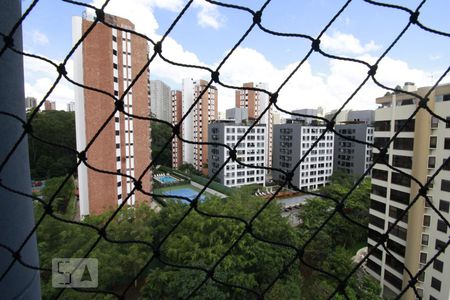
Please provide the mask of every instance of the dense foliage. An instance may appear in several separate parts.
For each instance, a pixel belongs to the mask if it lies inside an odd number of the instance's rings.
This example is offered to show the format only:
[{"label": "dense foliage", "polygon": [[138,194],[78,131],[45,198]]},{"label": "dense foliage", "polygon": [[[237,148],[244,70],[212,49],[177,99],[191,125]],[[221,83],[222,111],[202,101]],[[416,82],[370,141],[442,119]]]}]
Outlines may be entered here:
[{"label": "dense foliage", "polygon": [[[199,210],[207,215],[192,210],[179,226],[165,240],[165,236],[191,207],[177,202],[170,202],[157,213],[145,205],[132,209],[125,209],[114,218],[107,230],[108,242],[102,239],[89,256],[99,260],[99,289],[116,291],[120,294],[128,284],[132,283],[128,295],[134,295],[140,299],[175,299],[184,298],[205,279],[206,273],[194,268],[180,268],[176,266],[198,267],[209,270],[245,230],[245,225],[234,218],[239,218],[249,221],[264,203],[262,199],[252,196],[249,188],[237,189],[227,200],[213,198],[199,204]],[[284,247],[262,242],[253,237],[256,236],[265,240],[300,246],[306,242],[334,208],[334,202],[316,198],[308,202],[300,213],[303,223],[297,228],[291,227],[281,215],[280,208],[272,202],[254,221],[251,229],[252,235],[247,232],[240,241],[214,269],[214,278],[221,282],[245,287],[259,292],[264,291],[282,270],[283,266],[296,255],[296,251]],[[351,224],[337,214],[332,220],[306,247],[303,258],[309,265],[325,270],[342,280],[353,267],[351,260],[357,249],[365,245],[366,233],[363,228]],[[38,229],[38,242],[42,267],[49,267],[53,257],[81,257],[99,237],[97,231],[88,227],[69,224],[47,217]],[[297,260],[293,265],[267,292],[265,299],[326,299],[338,285],[334,278],[315,271]],[[225,286],[210,279],[193,295],[195,299],[256,299],[255,294],[249,291]],[[375,281],[362,272],[357,272],[348,282],[346,293],[350,299],[379,299],[380,289]],[[345,203],[346,213],[359,222],[367,224],[368,199],[370,184],[365,180]],[[323,189],[322,193],[339,197],[346,193],[353,181],[333,183]],[[59,291],[51,288],[51,276],[44,272],[42,276],[44,298],[51,298]],[[152,256],[154,246],[164,240],[160,250],[160,255],[151,262],[136,282],[132,282],[133,278]],[[100,227],[109,219],[111,212],[98,216],[88,217],[82,222]],[[67,290],[64,295],[69,299],[84,299],[87,295],[73,290]],[[110,299],[106,294],[90,294],[91,299]],[[70,218],[67,213],[57,211],[61,218]],[[138,243],[113,243],[119,241],[142,241]],[[228,216],[232,218],[215,218],[210,215]],[[340,293],[335,299],[346,299]],[[42,211],[38,206],[37,213],[41,215]]]},{"label": "dense foliage", "polygon": [[156,157],[168,140],[170,140],[172,135],[172,131],[171,127],[166,124],[154,121],[151,124],[151,135],[152,141],[151,145],[152,149],[152,160],[155,160],[154,166],[158,165],[171,166],[172,164],[172,153],[171,155],[172,144],[170,143],[160,155],[156,161],[155,159]]},{"label": "dense foliage", "polygon": [[[310,265],[330,273],[340,279],[344,279],[352,268],[351,258],[355,255],[356,251],[366,245],[370,188],[370,179],[367,178],[351,193],[345,202],[341,213],[336,213],[330,221],[314,238],[305,250],[304,260]],[[303,223],[299,228],[300,234],[303,241],[307,241],[335,209],[336,203],[332,200],[321,198],[313,198],[306,203],[300,212],[300,217]],[[305,266],[301,268],[304,279],[302,285],[306,299],[323,299],[336,289],[338,282],[335,278],[313,270],[309,267]],[[380,288],[374,280],[362,271],[358,271],[350,280],[345,292],[350,299],[379,299]],[[342,199],[350,190],[354,183],[354,177],[338,172],[333,175],[331,184],[321,189],[320,193],[338,200]],[[344,215],[362,225],[360,227],[347,219]],[[343,295],[338,295],[337,299],[345,299]]]},{"label": "dense foliage", "polygon": [[76,152],[68,149],[76,149],[75,124],[75,119],[74,112],[56,111],[43,111],[36,114],[31,124],[34,135],[43,140],[58,145],[64,146],[68,148],[59,147],[42,142],[30,136],[28,140],[29,146],[29,154],[31,174],[32,178],[36,180],[40,180],[63,175],[73,171],[76,161]]},{"label": "dense foliage", "polygon": [[[210,268],[231,245],[244,229],[244,224],[236,220],[206,217],[193,210],[179,227],[170,236],[161,247],[161,257],[153,262],[132,288],[131,294],[141,290],[140,298],[155,299],[174,299],[185,297],[206,275],[201,271],[175,268],[165,265],[160,261],[183,265]],[[258,241],[247,233],[239,244],[217,267],[214,274],[221,281],[244,286],[259,291],[263,290],[280,271],[284,263],[294,255],[294,251]],[[161,240],[181,217],[189,207],[183,204],[172,202],[157,214],[146,206],[126,210],[114,219],[107,231],[108,238],[112,240],[142,240],[153,244]],[[152,255],[151,247],[141,244],[120,244],[107,242],[102,240],[95,248],[90,257],[99,258],[99,288],[120,291],[131,281],[133,277]],[[41,256],[41,265],[49,267],[53,257],[80,257],[98,237],[96,231],[89,228],[63,223],[48,216],[38,230],[38,243]],[[269,240],[279,241],[295,244],[297,238],[295,229],[291,228],[281,216],[278,206],[270,205],[256,220],[252,229],[255,234]],[[200,210],[213,214],[232,215],[248,220],[262,204],[260,199],[249,197],[242,198],[237,193],[235,197],[227,200],[211,199],[199,205]],[[268,299],[296,299],[300,297],[300,276],[297,267],[281,278],[268,293]],[[195,299],[252,299],[254,295],[244,290],[234,289],[217,284],[209,280],[196,295]],[[51,288],[51,279],[47,273],[43,278],[44,298],[51,298],[58,291]],[[87,218],[84,222],[98,226],[104,223],[109,214]],[[64,294],[71,299],[81,299],[87,295],[68,290]],[[98,294],[94,299],[103,299],[105,295]]]}]

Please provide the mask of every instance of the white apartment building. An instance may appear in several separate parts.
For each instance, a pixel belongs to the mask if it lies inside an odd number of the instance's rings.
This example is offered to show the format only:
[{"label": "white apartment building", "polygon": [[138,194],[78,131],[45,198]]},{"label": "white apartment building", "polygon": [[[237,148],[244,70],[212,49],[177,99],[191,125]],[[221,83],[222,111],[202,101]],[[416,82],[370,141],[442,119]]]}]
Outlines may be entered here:
[{"label": "white apartment building", "polygon": [[[300,189],[314,190],[328,183],[333,170],[333,158],[334,136],[334,132],[326,132],[324,136],[307,156],[303,162],[294,170],[293,169],[297,163],[307,152],[312,145],[321,135],[326,130],[326,126],[305,125],[303,121],[298,123],[294,120],[290,120],[290,123],[282,124],[274,126],[273,163],[273,168],[279,168],[286,172],[293,172],[292,184]],[[276,181],[285,181],[285,176],[282,172],[273,171],[273,179]]]},{"label": "white apartment building", "polygon": [[[264,166],[266,159],[266,144],[265,140],[266,136],[266,126],[261,124],[255,126],[250,132],[239,144],[236,149],[236,154],[237,160],[246,164],[257,166]],[[233,187],[237,187],[249,184],[265,184],[265,170],[243,166],[234,161],[229,161],[216,177],[220,183],[226,186]],[[214,122],[209,125],[209,142],[213,142],[225,144],[233,149],[236,144],[249,128],[250,124],[235,123],[234,120],[223,120]],[[208,154],[208,176],[212,177],[229,156],[229,150],[222,146],[209,145]]]},{"label": "white apartment building", "polygon": [[[248,108],[248,115],[250,119],[255,119],[259,117],[264,111],[269,104],[270,98],[268,94],[258,91],[246,89],[242,90],[235,90],[235,107],[240,108]],[[267,128],[266,131],[266,142],[267,140],[266,149],[267,156],[266,159],[266,165],[271,168],[272,164],[272,156],[273,134],[273,127],[274,121],[272,115],[272,107],[264,114],[259,122],[261,124],[265,124]],[[242,88],[256,88],[266,90],[268,90],[268,83],[255,83],[251,82],[249,83],[244,83]]]},{"label": "white apartment building", "polygon": [[160,80],[150,80],[151,109],[151,113],[155,115],[159,119],[169,122],[171,122],[171,91],[169,86]]},{"label": "white apartment building", "polygon": [[[387,142],[402,125],[406,126],[390,146],[386,155],[380,158],[413,177],[423,184],[450,155],[450,125],[437,120],[422,108],[411,122],[406,122],[419,105],[419,99],[398,91],[376,99],[377,104],[382,105],[375,113],[375,124],[374,139],[375,145],[384,147]],[[417,201],[390,233],[385,244],[391,254],[379,245],[366,263],[368,272],[380,282],[385,296],[396,296],[408,283],[410,278],[404,266],[414,275],[435,255],[435,253],[448,242],[450,230],[445,222],[429,206],[422,196]],[[405,210],[407,206],[418,194],[420,186],[408,177],[391,169],[384,164],[376,163],[372,173],[372,185],[368,241],[369,248],[373,248],[380,239],[380,235],[387,231]],[[419,278],[416,287],[423,300],[450,299],[450,250],[446,249],[426,270]],[[435,207],[443,214],[448,222],[450,218],[450,167],[448,163],[435,179],[427,194]],[[450,84],[438,86],[429,96],[428,106],[436,113],[446,119],[450,120]],[[411,83],[406,83],[403,89],[424,97],[431,87],[417,88]],[[409,289],[402,299],[416,299],[413,289]],[[379,151],[374,148],[374,162],[380,157]]]}]

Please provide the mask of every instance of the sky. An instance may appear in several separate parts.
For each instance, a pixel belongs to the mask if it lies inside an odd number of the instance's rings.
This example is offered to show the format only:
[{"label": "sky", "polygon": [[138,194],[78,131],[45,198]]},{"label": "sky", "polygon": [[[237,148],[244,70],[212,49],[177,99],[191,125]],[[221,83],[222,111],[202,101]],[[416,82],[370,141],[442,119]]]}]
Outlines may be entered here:
[{"label": "sky", "polygon": [[[176,62],[206,66],[215,69],[252,24],[252,15],[245,11],[217,6],[202,0],[195,0],[165,40],[163,44],[163,55]],[[410,15],[403,11],[375,6],[361,0],[354,0],[325,32],[321,39],[320,48],[328,54],[359,59],[371,63],[376,61],[408,23]],[[311,44],[309,40],[296,37],[280,37],[268,34],[255,27],[219,70],[221,81],[229,85],[240,86],[245,82],[267,82],[271,92],[276,91],[309,51]],[[367,67],[359,64],[329,59],[315,51],[280,91],[278,105],[287,111],[321,106],[327,111],[340,107],[361,83],[367,74]],[[418,86],[431,86],[450,65],[450,38],[426,32],[413,24],[406,33],[380,62],[376,76],[378,81],[393,88],[406,82],[413,82]],[[23,24],[24,52],[38,54],[58,63],[63,60],[72,47],[72,16],[80,16],[86,8],[57,0],[39,2]],[[338,0],[272,0],[263,11],[261,24],[272,31],[302,34],[317,37],[346,1]],[[155,41],[159,40],[186,4],[187,0],[111,0],[106,8],[106,12],[126,18],[135,24],[137,31],[145,34]],[[57,75],[56,70],[47,64],[32,58],[24,58],[26,96],[42,99]],[[196,69],[177,67],[166,63],[159,58],[150,64],[150,78],[164,81],[173,89],[181,89],[182,78],[210,79],[210,73]],[[450,12],[450,0],[435,0],[426,2],[420,9],[419,21],[428,27],[445,32],[450,32],[450,23],[446,12]],[[383,95],[387,92],[370,81],[347,104],[346,109],[376,109],[375,98]],[[61,81],[49,99],[57,102],[57,109],[66,109],[66,103],[74,100],[73,85],[66,81]],[[219,87],[219,112],[234,106],[234,90]],[[265,3],[260,0],[228,0],[221,3],[244,5],[256,11]],[[421,1],[411,0],[385,0],[384,2],[404,6],[414,11]],[[99,8],[105,0],[82,0]],[[73,76],[73,63],[70,59],[67,66],[69,76]],[[31,0],[23,0],[23,11],[30,5]],[[443,82],[450,82],[448,75]]]}]

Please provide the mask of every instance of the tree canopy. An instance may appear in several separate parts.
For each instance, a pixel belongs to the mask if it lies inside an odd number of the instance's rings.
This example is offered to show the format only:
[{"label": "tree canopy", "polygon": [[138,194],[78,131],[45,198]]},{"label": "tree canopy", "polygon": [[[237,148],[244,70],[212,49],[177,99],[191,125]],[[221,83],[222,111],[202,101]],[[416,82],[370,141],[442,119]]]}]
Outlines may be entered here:
[{"label": "tree canopy", "polygon": [[32,178],[36,180],[40,180],[64,175],[72,171],[76,163],[76,152],[68,149],[76,149],[75,124],[75,119],[74,112],[56,111],[43,111],[37,113],[33,119],[31,124],[34,135],[39,138],[50,143],[60,145],[65,147],[59,147],[42,142],[34,138],[29,135],[28,141],[29,145],[29,154],[31,174]]},{"label": "tree canopy", "polygon": [[[151,124],[151,133],[152,141],[151,145],[152,151],[152,160],[156,160],[156,155],[160,152],[167,141],[171,138],[172,134],[172,128],[164,123],[153,121]],[[172,163],[172,145],[170,142],[166,149],[165,149],[154,163],[154,165],[162,165],[166,166],[171,167]]]},{"label": "tree canopy", "polygon": [[[300,214],[303,224],[296,228],[290,226],[276,203],[269,204],[248,228],[238,218],[248,222],[266,201],[251,195],[248,188],[240,188],[226,200],[213,198],[198,204],[198,211],[193,209],[175,230],[171,231],[191,206],[172,200],[157,213],[145,205],[134,208],[124,208],[113,220],[106,231],[107,241],[102,238],[88,257],[99,259],[99,289],[121,293],[150,259],[156,246],[164,240],[157,255],[132,285],[129,293],[141,299],[177,299],[187,297],[206,277],[205,272],[197,269],[213,270],[215,280],[208,279],[202,287],[193,295],[193,299],[255,299],[256,295],[249,290],[253,290],[259,293],[266,290],[272,282],[282,271],[284,266],[296,256],[297,252],[290,248],[261,241],[269,241],[301,247],[324,220],[334,207],[334,202],[321,199],[313,199],[306,204]],[[336,215],[329,226],[325,227],[306,248],[302,259],[310,265],[325,270],[342,280],[353,267],[351,260],[356,248],[365,243],[365,232],[359,227],[347,224],[341,216]],[[97,231],[86,226],[93,225],[100,228],[113,213],[109,212],[98,216],[87,217],[83,221],[84,226],[65,223],[48,216],[38,228],[38,243],[41,265],[48,268],[53,257],[82,257],[99,236]],[[333,278],[313,270],[298,260],[265,293],[265,299],[325,299],[336,289],[338,282]],[[379,299],[380,289],[375,281],[362,272],[357,272],[348,282],[346,293],[350,299]],[[366,206],[369,185],[366,180],[352,195],[345,207],[351,208],[351,215],[363,223],[367,217],[363,212]],[[58,291],[51,288],[51,276],[44,272],[42,276],[44,298],[53,298]],[[345,193],[346,187],[333,182],[321,192]],[[64,296],[71,299],[84,299],[86,294],[67,289]],[[115,299],[105,294],[90,294],[92,299]],[[67,215],[58,211],[58,216],[64,219]],[[241,286],[247,289],[232,288],[228,285]],[[36,210],[38,215],[43,213],[39,205]],[[225,252],[240,238],[230,252]],[[345,299],[340,293],[335,299]]]}]

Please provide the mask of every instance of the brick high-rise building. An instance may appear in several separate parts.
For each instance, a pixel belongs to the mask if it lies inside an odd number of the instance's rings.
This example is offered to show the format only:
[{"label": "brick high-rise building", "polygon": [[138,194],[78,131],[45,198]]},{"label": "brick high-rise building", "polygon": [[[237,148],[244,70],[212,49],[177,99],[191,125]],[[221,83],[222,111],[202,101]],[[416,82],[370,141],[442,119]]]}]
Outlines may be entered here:
[{"label": "brick high-rise building", "polygon": [[[124,104],[124,111],[135,115],[149,117],[148,70],[142,74],[133,87],[127,90],[130,84],[147,62],[148,56],[148,47],[145,39],[118,29],[111,28],[99,22],[78,48],[74,56],[75,80],[81,84],[103,90],[118,98],[127,92],[123,98]],[[86,153],[88,165],[98,169],[122,174],[136,178],[140,177],[150,162],[151,155],[150,140],[150,125],[148,121],[130,117],[120,112],[116,112],[113,117],[103,129]],[[106,174],[95,171],[81,164],[78,169],[78,178],[80,202],[80,215],[98,214],[110,209],[114,209],[123,202],[134,187],[133,180],[125,176]],[[88,89],[76,88],[76,131],[78,152],[84,150],[91,140],[114,110],[116,102],[110,97]],[[73,17],[73,39],[75,44],[93,22],[93,17],[84,14],[83,18]],[[107,14],[105,18],[108,23],[124,29],[134,29],[134,25],[128,20]],[[130,206],[139,203],[151,203],[151,198],[137,191],[127,199]],[[148,171],[141,181],[143,190],[148,192],[152,190],[152,174]]]},{"label": "brick high-rise building", "polygon": [[[248,116],[251,120],[252,118],[257,119],[263,112],[265,108],[269,105],[269,95],[265,93],[258,91],[247,89],[244,88],[257,88],[261,89],[268,90],[268,86],[267,83],[256,83],[251,82],[245,83],[243,85],[244,90],[235,90],[235,107],[240,108],[248,108]],[[272,165],[272,160],[273,130],[273,126],[272,107],[264,114],[259,123],[261,124],[265,124],[267,128],[266,131],[266,166],[271,167]]]},{"label": "brick high-rise building", "polygon": [[[186,117],[180,129],[181,135],[183,139],[197,143],[208,142],[208,124],[218,118],[218,89],[214,86],[210,86],[203,94],[200,100],[196,103],[194,107]],[[172,93],[172,120],[173,124],[178,123],[182,116],[186,114],[195,101],[206,87],[208,82],[204,80],[183,79],[182,85],[181,100],[178,94]],[[205,175],[209,174],[207,166],[208,160],[208,146],[206,145],[183,143],[181,147],[181,156],[178,151],[178,156],[173,157],[173,167],[178,167],[184,163],[192,164],[196,169]],[[174,107],[177,110],[175,115]],[[173,147],[176,140],[173,141]],[[174,148],[178,147],[177,143]],[[181,157],[181,162],[179,159]]]},{"label": "brick high-rise building", "polygon": [[[401,292],[410,282],[410,272],[414,275],[443,247],[448,243],[450,229],[442,218],[430,207],[422,196],[411,206],[406,214],[402,215],[408,206],[421,189],[416,180],[424,185],[450,155],[450,125],[440,121],[422,108],[411,121],[406,121],[416,111],[420,99],[400,90],[375,99],[380,106],[375,112],[374,144],[380,147],[385,147],[389,139],[393,137],[396,131],[403,129],[389,146],[387,153],[381,158],[378,150],[374,147],[374,161],[381,159],[393,166],[412,176],[415,180],[380,163],[375,164],[372,173],[372,186],[368,238],[368,247],[372,248],[397,219],[401,218],[390,232],[384,244],[386,248],[378,246],[367,261],[367,271],[379,281],[385,296],[392,299]],[[450,299],[450,251],[448,247],[419,277],[415,286],[421,299]],[[430,87],[417,88],[411,83],[406,83],[402,90],[428,98],[428,107],[437,114],[448,120],[450,119],[450,84],[437,86],[430,94]],[[446,164],[434,179],[433,183],[426,192],[428,197],[446,220],[450,220],[450,164]],[[413,289],[408,289],[401,299],[416,299]]]},{"label": "brick high-rise building", "polygon": [[[182,92],[178,90],[172,90],[171,93],[171,112],[172,124],[174,125],[178,124],[182,117]],[[182,151],[182,141],[177,137],[172,138],[172,167],[177,168],[181,166],[183,162]],[[180,128],[180,134],[182,134],[182,125]]]}]

